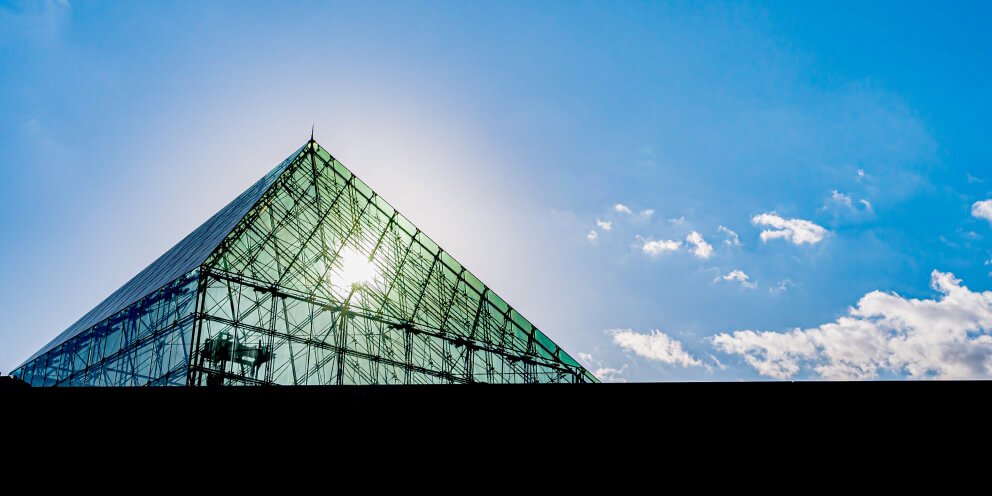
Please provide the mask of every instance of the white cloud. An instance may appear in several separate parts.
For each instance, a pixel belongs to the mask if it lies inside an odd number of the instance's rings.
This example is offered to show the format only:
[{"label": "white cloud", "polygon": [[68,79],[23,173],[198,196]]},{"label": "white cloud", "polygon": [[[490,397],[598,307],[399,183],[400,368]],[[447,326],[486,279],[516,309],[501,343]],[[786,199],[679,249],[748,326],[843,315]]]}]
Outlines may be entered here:
[{"label": "white cloud", "polygon": [[679,225],[683,224],[685,221],[685,216],[681,216],[677,218],[672,218],[668,219],[669,222],[674,224]]},{"label": "white cloud", "polygon": [[596,221],[598,227],[604,230],[611,230],[611,226],[612,222],[610,221],[603,221],[597,218]]},{"label": "white cloud", "polygon": [[707,259],[712,255],[713,247],[709,244],[708,244],[698,232],[694,231],[686,236],[686,241],[696,247],[692,250],[696,258]]},{"label": "white cloud", "polygon": [[787,379],[799,372],[799,364],[801,360],[815,358],[817,350],[807,335],[797,329],[789,333],[763,332],[759,333],[751,330],[735,331],[732,335],[720,334],[712,337],[711,341],[717,349],[726,353],[743,355],[745,362],[757,370],[759,374],[778,379]]},{"label": "white cloud", "polygon": [[931,275],[931,287],[943,295],[938,299],[907,299],[892,293],[873,291],[862,297],[855,308],[849,309],[848,315],[814,328],[793,330],[785,333],[748,330],[719,334],[709,339],[722,352],[742,355],[745,361],[763,375],[779,379],[794,377],[804,366],[826,379],[868,379],[878,377],[880,372],[905,373],[914,378],[990,378],[992,372],[992,292],[972,292],[951,274],[934,270]]},{"label": "white cloud", "polygon": [[760,235],[761,241],[766,242],[770,239],[783,238],[797,245],[805,243],[815,244],[823,239],[829,232],[824,228],[807,220],[797,219],[785,219],[779,216],[774,212],[769,212],[752,217],[752,224],[770,226],[779,230],[764,230]]},{"label": "white cloud", "polygon": [[591,230],[586,236],[589,241],[593,241],[597,239],[598,235],[597,231],[593,230]]},{"label": "white cloud", "polygon": [[652,209],[646,209],[641,211],[641,215],[648,217],[652,216],[654,214],[654,210]]},{"label": "white cloud", "polygon": [[631,209],[628,207],[622,204],[616,204],[614,207],[615,211],[619,213],[630,214],[632,213]]},{"label": "white cloud", "polygon": [[989,220],[992,224],[992,199],[988,200],[980,201],[975,202],[972,206],[971,213],[974,217]]},{"label": "white cloud", "polygon": [[857,174],[859,178],[863,178],[865,175],[865,173],[863,169],[858,169],[857,172]]},{"label": "white cloud", "polygon": [[794,283],[789,279],[785,279],[780,281],[773,287],[768,289],[771,294],[778,294],[786,291],[789,286],[794,286]]},{"label": "white cloud", "polygon": [[971,183],[982,183],[984,182],[981,178],[976,177],[969,173],[966,173],[966,177],[968,182]]},{"label": "white cloud", "polygon": [[677,251],[681,245],[681,241],[671,240],[661,240],[657,241],[644,239],[639,237],[639,239],[643,242],[642,251],[652,256],[657,256],[667,251]]},{"label": "white cloud", "polygon": [[739,237],[737,233],[722,225],[718,226],[718,231],[727,233],[727,239],[724,240],[724,243],[731,246],[735,246],[740,245]]},{"label": "white cloud", "polygon": [[605,332],[613,336],[613,342],[623,348],[640,356],[672,365],[679,365],[683,367],[696,366],[701,366],[702,362],[696,359],[682,348],[681,342],[656,329],[651,330],[649,335],[635,332],[631,329],[610,329]]},{"label": "white cloud", "polygon": [[593,370],[593,375],[602,381],[610,383],[626,383],[627,379],[621,376],[628,366],[626,364],[619,369],[607,367],[599,367]]},{"label": "white cloud", "polygon": [[873,211],[870,202],[866,199],[861,199],[857,202],[865,207],[863,211],[859,211],[852,198],[850,195],[842,193],[837,190],[831,190],[831,197],[827,204],[823,206],[820,210],[827,210],[830,206],[830,202],[836,203],[846,207],[853,212],[866,212],[870,213]]},{"label": "white cloud", "polygon": [[729,273],[723,276],[718,276],[717,280],[737,281],[741,283],[741,286],[746,288],[753,289],[757,287],[757,284],[749,282],[749,276],[741,270],[734,270]]},{"label": "white cloud", "polygon": [[839,203],[843,204],[852,209],[854,209],[850,196],[839,192],[838,190],[832,190],[832,200]]},{"label": "white cloud", "polygon": [[[628,365],[624,364],[620,369],[605,366],[604,362],[596,359],[589,353],[578,352],[578,357],[586,366],[587,370],[591,370],[594,376],[605,382],[619,383],[623,383],[627,382],[626,378],[620,376],[627,369]],[[593,368],[588,366],[593,364]]]},{"label": "white cloud", "polygon": [[710,353],[709,357],[716,365],[718,369],[722,370],[726,370],[727,366],[725,365],[713,355],[711,354]]}]

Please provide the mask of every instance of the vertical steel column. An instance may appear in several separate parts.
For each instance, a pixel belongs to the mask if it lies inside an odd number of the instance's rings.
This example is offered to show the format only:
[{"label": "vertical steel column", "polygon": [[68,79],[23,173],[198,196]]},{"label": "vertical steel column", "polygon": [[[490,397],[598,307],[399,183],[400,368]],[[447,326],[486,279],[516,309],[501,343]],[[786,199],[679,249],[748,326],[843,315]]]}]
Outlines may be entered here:
[{"label": "vertical steel column", "polygon": [[278,297],[274,287],[271,294],[270,322],[268,328],[268,341],[267,348],[270,354],[269,358],[265,365],[265,369],[263,379],[266,384],[273,384],[273,366],[275,359],[274,339],[276,330],[276,326],[278,311]]},{"label": "vertical steel column", "polygon": [[342,308],[337,328],[335,338],[337,346],[337,385],[343,385],[343,381],[345,372],[345,364],[346,354],[345,350],[347,343],[348,312]]},{"label": "vertical steel column", "polygon": [[189,362],[187,365],[187,386],[200,385],[200,374],[198,370],[194,380],[194,371],[196,359],[199,355],[199,347],[202,331],[202,313],[205,309],[205,299],[207,279],[209,276],[209,271],[201,269],[198,279],[197,298],[197,302],[193,313],[194,317],[193,334],[190,340],[190,345]]},{"label": "vertical steel column", "polygon": [[412,384],[413,362],[413,334],[412,329],[408,327],[404,327],[404,384]]}]

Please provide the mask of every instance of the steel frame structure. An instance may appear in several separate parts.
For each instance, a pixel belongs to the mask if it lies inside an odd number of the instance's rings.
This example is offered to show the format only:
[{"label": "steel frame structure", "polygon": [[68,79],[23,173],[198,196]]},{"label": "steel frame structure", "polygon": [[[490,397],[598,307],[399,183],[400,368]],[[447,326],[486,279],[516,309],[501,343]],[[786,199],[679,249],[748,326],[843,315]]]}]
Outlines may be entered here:
[{"label": "steel frame structure", "polygon": [[[597,382],[596,378],[361,181],[311,138],[309,142],[157,261],[19,367],[13,374],[36,386],[247,385],[302,385]],[[350,280],[349,267],[357,264],[367,270],[362,280]],[[119,304],[136,293],[141,298]],[[153,288],[162,278],[173,278]]]}]

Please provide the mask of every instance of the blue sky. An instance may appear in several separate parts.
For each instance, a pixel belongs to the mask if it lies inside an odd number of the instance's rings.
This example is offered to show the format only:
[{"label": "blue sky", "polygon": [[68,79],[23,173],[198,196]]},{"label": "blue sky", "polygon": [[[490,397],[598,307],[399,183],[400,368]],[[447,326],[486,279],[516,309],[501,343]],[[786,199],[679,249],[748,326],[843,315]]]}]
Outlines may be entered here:
[{"label": "blue sky", "polygon": [[1,2],[0,8],[0,302],[0,370],[7,373],[305,142],[314,123],[318,141],[601,379],[619,381],[821,379],[959,378],[992,376],[992,171],[988,144],[992,45],[983,24],[990,7],[974,3],[851,2],[647,3],[619,2],[293,2]]}]

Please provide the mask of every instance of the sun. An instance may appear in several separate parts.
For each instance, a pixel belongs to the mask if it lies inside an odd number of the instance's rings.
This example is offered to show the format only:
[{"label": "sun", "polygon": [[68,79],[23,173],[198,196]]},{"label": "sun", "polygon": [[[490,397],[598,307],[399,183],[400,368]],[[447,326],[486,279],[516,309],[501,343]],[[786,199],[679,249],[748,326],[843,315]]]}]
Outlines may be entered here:
[{"label": "sun", "polygon": [[335,270],[331,280],[332,286],[341,293],[341,297],[346,297],[353,292],[373,284],[378,274],[376,267],[369,259],[346,245],[337,256],[340,263],[340,269]]}]

